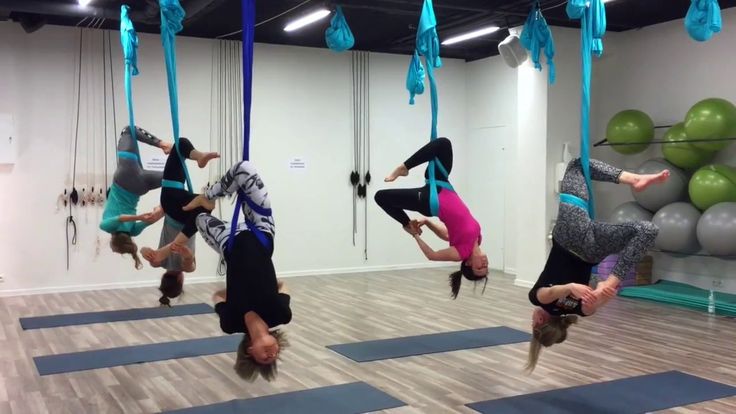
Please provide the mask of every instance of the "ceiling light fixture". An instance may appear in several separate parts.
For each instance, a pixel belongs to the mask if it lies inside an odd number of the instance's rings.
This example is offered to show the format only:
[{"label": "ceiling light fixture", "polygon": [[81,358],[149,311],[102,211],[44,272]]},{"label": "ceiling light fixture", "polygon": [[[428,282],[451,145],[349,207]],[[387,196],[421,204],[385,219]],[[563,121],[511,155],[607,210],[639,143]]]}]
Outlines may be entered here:
[{"label": "ceiling light fixture", "polygon": [[483,36],[497,31],[501,28],[494,26],[489,27],[477,30],[461,35],[450,38],[441,43],[444,45],[450,45],[461,42],[471,39]]},{"label": "ceiling light fixture", "polygon": [[318,21],[322,19],[331,14],[330,10],[324,9],[320,9],[303,17],[293,21],[288,24],[284,27],[284,31],[289,32],[297,30],[303,27]]},{"label": "ceiling light fixture", "polygon": [[85,7],[92,1],[90,0],[78,0],[78,3],[80,7]]}]

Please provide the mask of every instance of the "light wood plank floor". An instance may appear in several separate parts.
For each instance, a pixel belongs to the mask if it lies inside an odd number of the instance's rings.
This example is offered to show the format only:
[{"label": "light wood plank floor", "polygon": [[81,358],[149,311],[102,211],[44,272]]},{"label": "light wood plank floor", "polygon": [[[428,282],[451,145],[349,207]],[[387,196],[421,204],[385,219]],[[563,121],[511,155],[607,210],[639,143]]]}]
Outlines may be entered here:
[{"label": "light wood plank floor", "polygon": [[[286,279],[292,294],[294,319],[287,329],[293,347],[283,353],[278,381],[270,384],[260,380],[252,384],[242,382],[232,371],[234,353],[42,377],[38,376],[31,358],[35,356],[221,335],[214,314],[153,320],[22,331],[17,318],[40,315],[156,306],[158,297],[154,288],[55,294],[0,299],[0,413],[149,413],[357,381],[364,381],[408,403],[407,407],[385,411],[392,414],[435,413],[472,413],[466,403],[670,370],[677,370],[736,386],[735,321],[677,308],[619,298],[603,311],[574,329],[568,342],[544,353],[539,367],[530,377],[522,372],[528,345],[520,344],[357,364],[325,348],[329,344],[503,325],[529,332],[531,306],[526,299],[527,290],[513,286],[510,278],[495,274],[483,297],[466,282],[457,302],[449,300],[445,269],[435,269],[340,276],[305,277]],[[673,413],[736,413],[736,397],[669,410]],[[208,302],[217,284],[188,285],[182,303]]]}]

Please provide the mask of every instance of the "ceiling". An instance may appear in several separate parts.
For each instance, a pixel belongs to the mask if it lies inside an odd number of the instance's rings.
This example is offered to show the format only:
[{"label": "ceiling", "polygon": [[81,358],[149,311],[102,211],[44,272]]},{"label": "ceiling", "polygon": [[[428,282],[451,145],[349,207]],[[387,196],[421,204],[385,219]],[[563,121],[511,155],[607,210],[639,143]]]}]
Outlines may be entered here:
[{"label": "ceiling", "polygon": [[[423,0],[256,0],[257,15],[256,42],[316,47],[325,47],[324,31],[329,24],[329,18],[292,33],[283,32],[286,22],[324,6],[341,5],[357,41],[354,49],[391,53],[408,54],[413,52],[416,27]],[[0,20],[7,19],[18,21],[28,32],[45,24],[76,26],[102,22],[85,16],[93,15],[107,18],[100,26],[107,29],[118,29],[119,9],[122,3],[130,5],[132,18],[138,31],[156,33],[158,29],[157,0],[95,0],[85,9],[79,7],[76,0],[0,0]],[[504,28],[523,24],[531,6],[531,0],[434,0],[439,36],[444,38],[485,26],[494,25]],[[188,12],[181,35],[210,38],[239,39],[241,25],[240,0],[181,0],[181,4]],[[615,0],[607,4],[608,31],[631,30],[684,17],[690,4],[690,0]],[[443,46],[442,56],[470,61],[498,54],[497,45],[508,33],[505,29],[485,37],[450,46]],[[549,25],[575,27],[576,23],[568,19],[565,13],[566,0],[541,0],[540,4]],[[736,0],[720,0],[721,8],[736,7]]]}]

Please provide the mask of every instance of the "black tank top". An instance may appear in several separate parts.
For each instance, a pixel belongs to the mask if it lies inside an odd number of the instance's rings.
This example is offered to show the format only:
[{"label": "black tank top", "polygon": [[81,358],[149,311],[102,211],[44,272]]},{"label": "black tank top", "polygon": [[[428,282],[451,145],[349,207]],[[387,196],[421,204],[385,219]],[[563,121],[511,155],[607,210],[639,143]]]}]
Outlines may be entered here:
[{"label": "black tank top", "polygon": [[576,255],[568,251],[553,239],[553,245],[548,257],[545,267],[536,283],[529,292],[529,299],[532,304],[541,307],[551,315],[556,316],[571,314],[576,314],[582,316],[588,316],[582,313],[582,301],[571,296],[561,299],[549,304],[544,304],[539,301],[537,297],[537,293],[540,288],[573,283],[588,285],[590,281],[592,269],[595,265],[584,261]]}]

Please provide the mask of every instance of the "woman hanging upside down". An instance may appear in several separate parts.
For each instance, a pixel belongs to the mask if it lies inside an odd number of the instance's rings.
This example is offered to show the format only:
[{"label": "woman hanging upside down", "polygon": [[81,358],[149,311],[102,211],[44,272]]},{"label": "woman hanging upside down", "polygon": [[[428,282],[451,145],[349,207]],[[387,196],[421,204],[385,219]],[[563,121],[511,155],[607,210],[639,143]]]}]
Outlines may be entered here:
[{"label": "woman hanging upside down", "polygon": [[[428,167],[425,173],[428,183],[424,187],[411,189],[380,190],[375,195],[376,202],[388,214],[402,225],[404,229],[415,238],[421,250],[430,261],[450,261],[461,262],[460,270],[450,275],[451,296],[455,299],[459,292],[462,277],[475,282],[486,278],[488,271],[488,257],[481,249],[481,228],[467,207],[447,182],[453,163],[452,145],[448,138],[438,138],[428,143],[392,172],[384,181],[391,182],[402,176],[407,176],[410,170],[418,165],[432,161],[436,163],[436,175],[440,178],[438,188],[438,217],[440,222],[432,221],[425,217],[411,221],[404,210],[416,211],[426,216],[432,216],[432,188]],[[449,242],[450,247],[436,252],[421,239],[422,226],[426,226],[442,239]]]},{"label": "woman hanging upside down", "polygon": [[138,248],[131,238],[138,235],[149,225],[156,222],[164,215],[161,207],[156,207],[153,212],[137,215],[137,205],[140,197],[148,192],[161,186],[162,172],[143,170],[136,140],[162,149],[165,154],[169,154],[172,148],[172,143],[162,141],[141,128],[136,127],[134,138],[130,132],[130,127],[126,127],[122,130],[118,143],[118,164],[104,209],[102,220],[99,227],[112,235],[110,245],[113,252],[124,254],[129,254],[134,258],[136,268],[140,269],[142,265],[137,253]]},{"label": "woman hanging upside down", "polygon": [[[650,222],[633,222],[614,224],[591,220],[587,208],[589,194],[579,157],[569,163],[562,182],[561,197],[557,222],[553,230],[553,244],[544,269],[528,296],[531,303],[537,306],[533,313],[533,337],[531,341],[527,366],[528,371],[534,370],[542,347],[548,347],[566,340],[568,327],[577,322],[578,316],[591,316],[617,294],[616,290],[622,278],[629,273],[653,245],[659,229]],[[627,184],[637,191],[642,191],[650,185],[663,182],[669,177],[669,169],[656,174],[641,175],[627,172],[596,160],[589,160],[591,179],[598,181]],[[615,253],[619,254],[618,261],[609,277],[592,290],[589,286],[592,268],[606,257]]]},{"label": "woman hanging upside down", "polygon": [[[159,301],[163,305],[169,305],[169,298],[175,298],[181,294],[183,285],[183,272],[193,272],[197,266],[193,256],[194,242],[193,236],[197,233],[196,222],[196,214],[212,211],[203,208],[188,212],[181,209],[198,195],[187,192],[185,188],[186,175],[182,161],[174,149],[169,155],[164,168],[161,195],[161,205],[166,216],[158,251],[145,246],[141,251],[143,257],[149,262],[152,267],[162,267],[173,270],[162,274],[160,289],[162,296]],[[213,159],[219,158],[219,154],[212,152],[203,153],[195,149],[191,142],[182,136],[179,140],[179,150],[183,158],[197,161],[199,167],[203,168]],[[178,258],[170,258],[174,243],[179,251],[185,246],[192,254],[189,259]],[[181,259],[181,269],[176,269],[176,264]]]},{"label": "woman hanging upside down", "polygon": [[215,310],[219,316],[221,329],[228,334],[241,332],[246,333],[238,348],[235,369],[241,378],[251,381],[259,374],[268,381],[274,379],[277,372],[276,362],[282,349],[288,345],[283,332],[274,329],[291,321],[290,296],[286,293],[283,282],[278,281],[272,261],[275,227],[267,191],[254,166],[249,161],[242,161],[231,168],[222,179],[203,194],[196,197],[186,208],[189,212],[202,208],[213,210],[215,199],[228,194],[239,193],[245,200],[242,206],[245,222],[239,224],[231,242],[230,237],[230,226],[209,214],[202,213],[197,216],[197,226],[201,235],[209,245],[223,256],[227,266],[226,289],[214,293]]}]

